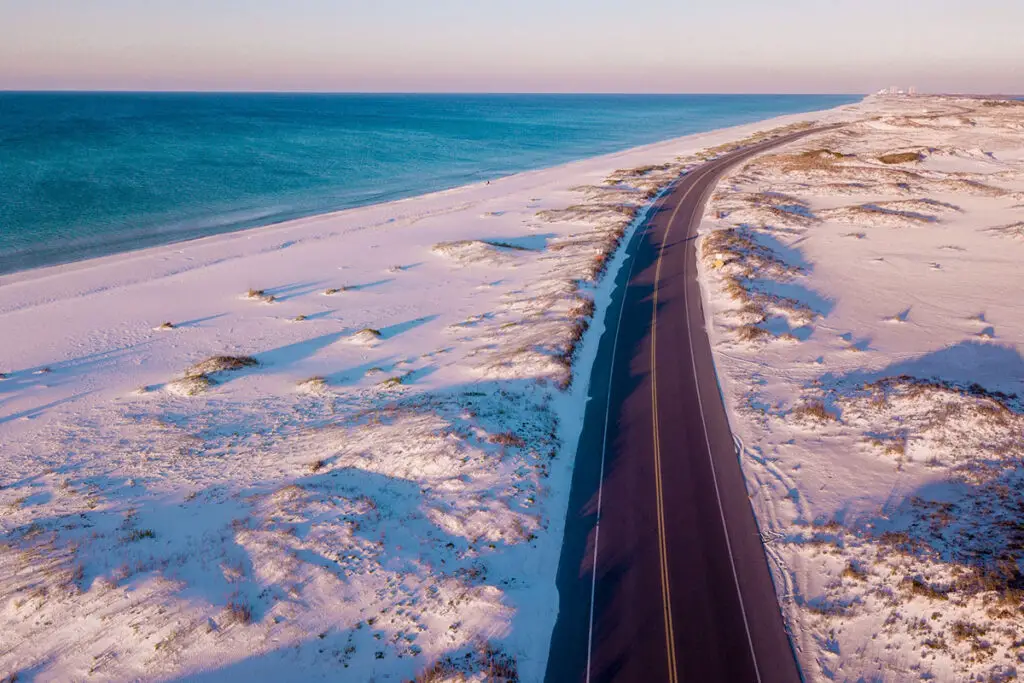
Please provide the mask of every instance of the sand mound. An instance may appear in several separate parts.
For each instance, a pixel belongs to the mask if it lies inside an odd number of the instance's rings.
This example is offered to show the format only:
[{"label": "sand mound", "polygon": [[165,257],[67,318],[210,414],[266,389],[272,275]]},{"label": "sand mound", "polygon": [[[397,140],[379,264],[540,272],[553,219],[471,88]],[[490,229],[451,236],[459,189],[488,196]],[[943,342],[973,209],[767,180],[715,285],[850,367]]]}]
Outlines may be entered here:
[{"label": "sand mound", "polygon": [[258,361],[254,358],[246,356],[213,356],[190,367],[186,372],[186,377],[196,377],[220,372],[240,370],[244,368],[259,365]]},{"label": "sand mound", "polygon": [[889,208],[879,204],[864,204],[860,205],[840,207],[821,211],[819,215],[824,219],[845,223],[877,227],[912,227],[937,222],[937,217],[933,215]]},{"label": "sand mound", "polygon": [[234,371],[260,364],[255,358],[244,356],[213,356],[193,365],[186,370],[183,377],[169,382],[165,385],[165,389],[170,393],[182,396],[194,396],[204,392],[217,383],[210,375],[222,372]]},{"label": "sand mound", "polygon": [[364,344],[368,345],[376,342],[381,339],[381,331],[371,328],[365,328],[349,336],[349,341],[353,343]]},{"label": "sand mound", "polygon": [[880,202],[876,202],[870,205],[889,211],[893,211],[913,213],[928,215],[938,213],[955,213],[962,212],[962,209],[956,205],[926,198],[918,198],[920,199],[897,200]]},{"label": "sand mound", "polygon": [[180,396],[189,397],[203,393],[217,383],[213,379],[205,375],[199,375],[195,376],[188,376],[169,382],[165,385],[165,389],[170,393]]},{"label": "sand mound", "polygon": [[632,220],[636,213],[637,205],[629,203],[605,202],[599,203],[574,205],[564,209],[543,211],[537,214],[537,218],[550,222],[581,222],[601,224],[606,223],[627,223]]},{"label": "sand mound", "polygon": [[511,265],[521,259],[523,252],[528,250],[516,248],[510,245],[493,243],[482,240],[461,240],[449,242],[442,242],[434,245],[431,249],[434,253],[448,258],[462,265],[471,265],[475,264],[488,265]]},{"label": "sand mound", "polygon": [[313,377],[297,382],[297,390],[301,393],[313,395],[321,395],[329,392],[329,388],[326,379],[322,377]]}]

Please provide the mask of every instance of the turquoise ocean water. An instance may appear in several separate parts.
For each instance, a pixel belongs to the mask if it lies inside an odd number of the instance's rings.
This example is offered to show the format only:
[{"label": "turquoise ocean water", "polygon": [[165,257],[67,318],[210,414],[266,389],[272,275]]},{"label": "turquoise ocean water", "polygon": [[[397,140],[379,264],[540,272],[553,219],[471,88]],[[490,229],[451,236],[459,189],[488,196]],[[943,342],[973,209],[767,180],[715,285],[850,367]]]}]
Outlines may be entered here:
[{"label": "turquoise ocean water", "polygon": [[543,167],[674,137],[796,112],[816,110],[856,101],[858,96],[754,95],[619,96],[615,95],[409,95],[0,93],[0,274],[286,220],[292,218],[400,198]]}]

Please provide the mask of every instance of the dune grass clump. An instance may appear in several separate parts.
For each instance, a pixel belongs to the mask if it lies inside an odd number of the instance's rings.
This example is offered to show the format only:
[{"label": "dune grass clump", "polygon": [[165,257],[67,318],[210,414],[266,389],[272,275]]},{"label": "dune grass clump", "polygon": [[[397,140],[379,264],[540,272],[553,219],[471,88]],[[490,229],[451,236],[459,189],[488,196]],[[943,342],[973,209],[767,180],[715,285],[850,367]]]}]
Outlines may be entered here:
[{"label": "dune grass clump", "polygon": [[995,233],[1001,236],[1021,239],[1024,238],[1024,220],[1010,224],[987,229],[987,232]]},{"label": "dune grass clump", "polygon": [[438,242],[431,247],[431,251],[436,254],[453,260],[461,265],[480,265],[507,266],[519,263],[525,254],[537,250],[505,241],[477,239],[468,239],[442,242]]},{"label": "dune grass clump", "polygon": [[380,330],[368,327],[360,330],[349,337],[350,341],[363,344],[371,344],[381,339],[382,337]]},{"label": "dune grass clump", "polygon": [[571,384],[573,375],[571,371],[573,360],[585,334],[589,328],[595,311],[595,303],[590,297],[579,296],[567,314],[572,318],[572,325],[569,332],[569,337],[561,351],[557,356],[557,361],[566,370],[563,378],[558,384],[559,388],[566,390]]},{"label": "dune grass clump", "polygon": [[193,375],[188,376],[168,382],[165,386],[166,390],[176,395],[188,397],[194,396],[203,393],[216,383],[213,379],[206,375]]},{"label": "dune grass clump", "polygon": [[876,158],[884,164],[898,164],[918,162],[922,160],[922,155],[918,152],[901,152],[899,153],[891,153],[882,155]]},{"label": "dune grass clump", "polygon": [[571,205],[563,209],[555,209],[542,211],[537,214],[537,218],[550,222],[600,222],[604,220],[621,221],[629,221],[634,218],[638,207],[634,205],[618,203],[609,204],[605,203]]},{"label": "dune grass clump", "polygon": [[193,365],[186,370],[183,377],[169,382],[165,387],[169,392],[182,396],[194,396],[204,392],[217,383],[211,375],[222,372],[236,371],[248,367],[256,366],[260,363],[254,358],[247,356],[214,356]]},{"label": "dune grass clump", "polygon": [[195,364],[186,370],[186,376],[196,377],[220,372],[235,371],[245,368],[259,365],[258,359],[248,356],[234,356],[222,355],[220,356],[213,356]]},{"label": "dune grass clump", "polygon": [[510,431],[494,434],[493,434],[488,437],[488,441],[493,444],[496,444],[508,447],[522,448],[526,446],[526,441],[521,437]]},{"label": "dune grass clump", "polygon": [[262,301],[266,303],[271,303],[276,301],[276,296],[265,293],[265,290],[249,288],[246,293],[245,297],[249,299]]},{"label": "dune grass clump", "polygon": [[155,538],[155,533],[152,529],[136,530],[132,530],[126,539],[127,542],[137,542],[142,540]]},{"label": "dune grass clump", "polygon": [[795,418],[799,420],[819,422],[819,423],[838,422],[838,417],[826,407],[823,401],[817,400],[812,400],[793,408],[790,414]]},{"label": "dune grass clump", "polygon": [[297,382],[297,387],[300,392],[312,394],[321,394],[327,391],[328,387],[327,380],[323,377],[315,376]]},{"label": "dune grass clump", "polygon": [[226,620],[230,623],[235,623],[245,625],[252,623],[252,611],[249,605],[239,600],[231,600],[226,607]]},{"label": "dune grass clump", "polygon": [[772,335],[770,332],[764,328],[754,324],[747,324],[736,327],[736,335],[738,340],[744,342],[752,342],[761,340]]},{"label": "dune grass clump", "polygon": [[825,171],[832,170],[838,161],[854,157],[826,148],[819,148],[796,153],[782,153],[766,155],[760,159],[753,162],[751,166],[755,168],[759,166],[776,167],[784,172],[797,171]]},{"label": "dune grass clump", "polygon": [[503,241],[491,240],[482,240],[483,243],[499,248],[520,251],[532,251],[534,250],[524,246],[518,245]]},{"label": "dune grass clump", "polygon": [[485,641],[475,646],[474,651],[468,652],[463,656],[446,655],[429,666],[408,683],[453,683],[457,681],[485,680],[489,683],[519,683],[520,679],[515,658]]}]

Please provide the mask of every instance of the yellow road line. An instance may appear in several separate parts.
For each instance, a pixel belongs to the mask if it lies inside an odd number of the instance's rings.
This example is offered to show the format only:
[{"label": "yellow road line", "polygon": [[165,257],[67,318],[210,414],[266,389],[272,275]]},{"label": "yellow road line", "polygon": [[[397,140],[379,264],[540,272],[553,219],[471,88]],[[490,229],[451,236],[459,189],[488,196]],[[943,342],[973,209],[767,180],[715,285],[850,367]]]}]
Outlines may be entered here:
[{"label": "yellow road line", "polygon": [[678,202],[670,218],[660,245],[656,267],[652,299],[651,348],[652,426],[653,433],[657,519],[662,596],[669,674],[668,683],[678,683],[678,673],[671,605],[670,579],[668,571],[667,554],[666,527],[664,513],[664,500],[661,461],[658,411],[656,350],[657,346],[657,318],[658,296],[664,251],[669,235],[679,210],[702,177],[698,174],[695,181]]},{"label": "yellow road line", "polygon": [[[661,465],[657,386],[657,312],[662,264],[666,245],[679,211],[689,196],[705,177],[719,172],[712,161],[712,166],[706,166],[693,174],[693,183],[677,204],[670,217],[659,248],[653,287],[652,304],[650,367],[652,398],[652,423],[658,534],[659,538],[659,551],[666,644],[669,674],[668,683],[678,683],[678,673],[671,605],[670,578],[668,571],[666,529],[664,513],[664,498]],[[782,142],[777,140],[774,146]],[[735,565],[733,569],[735,579]]]}]

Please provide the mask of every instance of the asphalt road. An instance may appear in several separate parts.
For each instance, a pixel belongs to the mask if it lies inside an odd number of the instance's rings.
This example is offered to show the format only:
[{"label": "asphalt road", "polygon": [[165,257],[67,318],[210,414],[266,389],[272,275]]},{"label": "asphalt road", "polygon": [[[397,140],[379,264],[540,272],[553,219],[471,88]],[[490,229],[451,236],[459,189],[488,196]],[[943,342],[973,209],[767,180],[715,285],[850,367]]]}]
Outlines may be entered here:
[{"label": "asphalt road", "polygon": [[560,603],[546,674],[547,683],[606,682],[794,683],[802,679],[785,627],[718,386],[696,275],[695,238],[707,197],[724,171],[759,153],[816,131],[808,131],[763,142],[705,164],[682,177],[660,201],[628,247],[632,256],[622,270],[609,311],[590,386],[590,398],[576,460],[558,579]]}]

